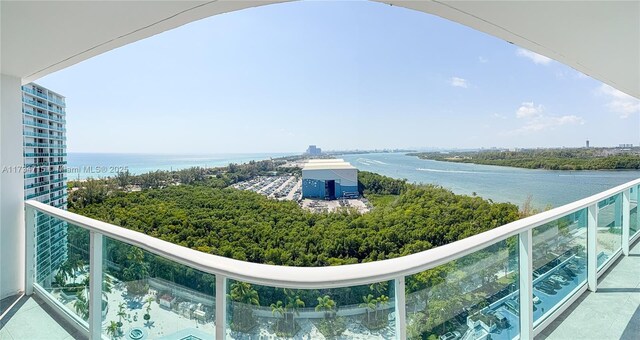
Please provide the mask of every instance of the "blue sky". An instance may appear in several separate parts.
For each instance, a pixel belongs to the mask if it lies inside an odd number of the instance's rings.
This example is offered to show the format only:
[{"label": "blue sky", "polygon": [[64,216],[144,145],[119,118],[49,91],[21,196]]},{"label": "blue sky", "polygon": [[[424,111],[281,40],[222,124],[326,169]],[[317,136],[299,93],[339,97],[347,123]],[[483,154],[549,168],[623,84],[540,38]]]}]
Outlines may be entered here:
[{"label": "blue sky", "polygon": [[36,82],[66,96],[69,152],[207,153],[302,152],[308,144],[316,144],[324,149],[529,147],[582,146],[587,137],[595,147],[640,142],[640,105],[638,101],[566,66],[480,32],[431,15],[375,2],[297,2],[266,6],[211,17],[120,48],[48,76]]}]

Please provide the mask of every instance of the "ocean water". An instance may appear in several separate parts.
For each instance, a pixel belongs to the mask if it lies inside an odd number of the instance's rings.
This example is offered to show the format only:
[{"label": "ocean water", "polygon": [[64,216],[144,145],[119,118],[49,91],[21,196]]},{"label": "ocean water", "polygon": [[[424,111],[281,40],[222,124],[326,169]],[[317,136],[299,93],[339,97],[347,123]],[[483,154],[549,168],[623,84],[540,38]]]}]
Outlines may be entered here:
[{"label": "ocean water", "polygon": [[128,170],[131,174],[140,174],[157,170],[176,170],[199,166],[200,167],[212,167],[225,166],[231,163],[246,163],[252,160],[261,160],[292,155],[294,153],[269,153],[237,154],[188,155],[151,154],[130,154],[108,153],[68,153],[67,162],[67,176],[69,180],[73,180],[114,176],[120,171]]},{"label": "ocean water", "polygon": [[[557,171],[524,169],[505,167],[424,160],[401,153],[378,153],[339,156],[361,170],[369,171],[396,178],[404,178],[413,183],[436,184],[449,189],[456,193],[470,195],[475,192],[479,196],[499,202],[509,202],[520,205],[530,196],[535,207],[542,208],[549,206],[556,207],[600,192],[635,179],[640,178],[640,171]],[[223,154],[201,155],[117,154],[68,153],[68,180],[113,176],[120,170],[128,169],[133,175],[158,170],[177,170],[196,166],[207,167],[224,166],[230,163],[245,163],[251,160],[260,160],[291,155],[286,153]]]},{"label": "ocean water", "polygon": [[396,178],[403,178],[415,183],[436,184],[449,189],[456,193],[470,195],[475,192],[479,196],[499,202],[509,202],[520,205],[530,196],[535,207],[544,208],[548,206],[557,207],[589,196],[635,179],[640,178],[640,171],[633,170],[611,171],[558,171],[523,169],[517,168],[424,160],[417,157],[396,153],[383,153],[377,154],[345,155],[341,157],[359,169],[369,171]]}]

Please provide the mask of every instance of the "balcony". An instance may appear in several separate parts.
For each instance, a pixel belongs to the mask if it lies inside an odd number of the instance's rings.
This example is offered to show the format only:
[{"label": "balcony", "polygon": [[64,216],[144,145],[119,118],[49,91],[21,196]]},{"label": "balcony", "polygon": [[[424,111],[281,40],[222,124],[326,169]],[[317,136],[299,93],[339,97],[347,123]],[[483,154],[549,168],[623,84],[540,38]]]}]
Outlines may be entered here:
[{"label": "balcony", "polygon": [[26,92],[44,99],[47,99],[47,95],[46,94],[42,92],[38,92],[37,90],[27,87],[23,86],[22,89],[22,90]]},{"label": "balcony", "polygon": [[[426,334],[438,337],[447,333],[465,339],[491,338],[496,339],[530,338],[551,339],[582,338],[632,338],[638,334],[640,299],[640,244],[633,245],[640,237],[640,218],[638,212],[640,179],[573,203],[443,246],[408,256],[377,262],[322,268],[286,267],[249,263],[203,253],[142,234],[32,201],[26,203],[27,235],[36,235],[43,224],[67,222],[68,234],[85,235],[74,240],[87,240],[65,246],[69,256],[84,259],[65,282],[57,282],[33,264],[38,251],[34,238],[27,239],[28,295],[35,293],[30,299],[41,299],[41,303],[15,313],[16,323],[24,314],[32,317],[36,305],[39,321],[74,325],[67,333],[97,339],[115,334],[126,336],[140,331],[150,338],[174,339],[187,337],[250,338],[275,336],[274,329],[294,333],[296,338],[322,339],[327,330],[340,329],[344,336],[352,338],[412,338]],[[273,296],[296,299],[298,294],[314,302],[319,298],[354,295],[357,302],[326,309],[310,305],[279,313]],[[369,303],[358,298],[378,290],[378,296],[369,296]],[[76,282],[73,294],[64,291],[70,282]],[[118,320],[118,312],[138,316]],[[258,305],[248,298],[253,294],[260,299]],[[9,319],[6,333],[14,332]],[[425,282],[417,277],[433,277]],[[139,268],[133,274],[128,268]]]}]

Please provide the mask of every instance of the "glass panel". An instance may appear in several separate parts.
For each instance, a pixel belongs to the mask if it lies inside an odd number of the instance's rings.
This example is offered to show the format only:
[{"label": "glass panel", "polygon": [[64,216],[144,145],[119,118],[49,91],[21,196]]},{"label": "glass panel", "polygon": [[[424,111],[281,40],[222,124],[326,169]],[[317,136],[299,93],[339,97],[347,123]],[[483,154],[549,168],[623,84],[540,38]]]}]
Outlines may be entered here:
[{"label": "glass panel", "polygon": [[598,269],[602,268],[622,246],[622,194],[617,194],[598,203],[597,228],[597,243],[596,247],[597,257],[597,263]]},{"label": "glass panel", "polygon": [[70,311],[85,320],[88,320],[89,280],[89,231],[77,226],[69,224],[61,220],[37,211],[35,228],[36,238],[35,242],[36,250],[36,273],[35,282],[52,295],[54,299],[58,300]]},{"label": "glass panel", "polygon": [[227,330],[227,339],[268,339],[283,338],[306,339],[340,338],[349,339],[390,339],[395,337],[395,320],[394,285],[393,281],[353,287],[315,290],[284,289],[251,284],[230,279],[228,283]]},{"label": "glass panel", "polygon": [[499,242],[486,248],[430,270],[406,277],[407,329],[407,338],[412,339],[512,339],[519,335],[518,260],[518,238],[514,236],[504,241]]},{"label": "glass panel", "polygon": [[105,237],[103,243],[103,267],[104,271],[103,290],[103,333],[112,338],[137,339],[210,339],[215,335],[214,321],[215,317],[215,276],[174,262],[122,242]]},{"label": "glass panel", "polygon": [[639,229],[640,223],[640,216],[638,213],[638,199],[640,196],[640,186],[630,188],[630,232],[629,234],[630,238],[634,236]]},{"label": "glass panel", "polygon": [[584,209],[577,212],[540,226],[533,229],[533,280],[534,324],[540,321],[554,310],[562,300],[570,296],[581,286],[586,282],[586,272],[587,222],[588,210]]}]

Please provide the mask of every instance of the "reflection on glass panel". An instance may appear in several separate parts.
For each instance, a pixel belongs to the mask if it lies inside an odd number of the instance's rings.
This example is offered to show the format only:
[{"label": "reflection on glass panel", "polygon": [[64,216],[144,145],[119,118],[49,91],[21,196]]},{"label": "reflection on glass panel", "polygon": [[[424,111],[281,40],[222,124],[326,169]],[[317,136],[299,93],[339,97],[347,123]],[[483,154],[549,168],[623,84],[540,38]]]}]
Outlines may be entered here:
[{"label": "reflection on glass panel", "polygon": [[81,227],[69,224],[57,218],[38,212],[36,216],[35,232],[36,236],[35,244],[36,248],[36,273],[35,282],[47,291],[73,313],[85,320],[88,320],[89,280],[89,232]]},{"label": "reflection on glass panel", "polygon": [[597,226],[597,243],[596,247],[597,257],[598,270],[607,263],[617,251],[621,249],[622,243],[622,194],[617,194],[598,203]]},{"label": "reflection on glass panel", "polygon": [[486,248],[430,270],[406,277],[407,325],[407,338],[412,339],[513,339],[519,335],[518,249],[518,237],[512,237]]},{"label": "reflection on glass panel", "polygon": [[395,318],[394,285],[392,281],[352,287],[314,290],[292,289],[284,289],[251,284],[230,279],[228,283],[227,330],[227,339],[269,339],[282,338],[305,339],[330,339],[334,338],[355,339],[390,339],[395,337]]},{"label": "reflection on glass panel", "polygon": [[131,245],[105,237],[103,241],[103,267],[104,271],[103,296],[106,305],[103,311],[103,333],[109,338],[140,339],[203,339],[212,338],[215,333],[215,276],[202,272],[153,254]]},{"label": "reflection on glass panel", "polygon": [[629,234],[630,238],[634,236],[639,229],[640,225],[640,216],[638,213],[638,199],[640,196],[640,186],[630,188],[630,232]]},{"label": "reflection on glass panel", "polygon": [[554,310],[564,298],[568,297],[579,287],[586,282],[587,263],[586,258],[587,234],[587,208],[533,229],[533,278],[534,290],[533,301],[534,323],[540,321]]}]

